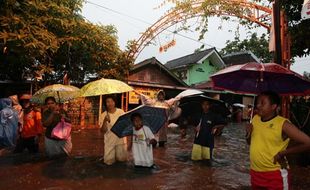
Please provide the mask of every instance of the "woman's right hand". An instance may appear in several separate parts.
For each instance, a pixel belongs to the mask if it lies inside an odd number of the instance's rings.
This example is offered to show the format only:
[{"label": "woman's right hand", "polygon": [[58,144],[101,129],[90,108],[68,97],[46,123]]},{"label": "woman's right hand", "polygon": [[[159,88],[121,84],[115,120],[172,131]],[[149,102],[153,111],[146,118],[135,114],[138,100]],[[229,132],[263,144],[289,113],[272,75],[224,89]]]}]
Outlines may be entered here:
[{"label": "woman's right hand", "polygon": [[104,122],[106,122],[110,123],[110,118],[108,113],[104,119]]},{"label": "woman's right hand", "polygon": [[105,134],[108,130],[106,125],[104,123],[100,129],[101,132]]}]

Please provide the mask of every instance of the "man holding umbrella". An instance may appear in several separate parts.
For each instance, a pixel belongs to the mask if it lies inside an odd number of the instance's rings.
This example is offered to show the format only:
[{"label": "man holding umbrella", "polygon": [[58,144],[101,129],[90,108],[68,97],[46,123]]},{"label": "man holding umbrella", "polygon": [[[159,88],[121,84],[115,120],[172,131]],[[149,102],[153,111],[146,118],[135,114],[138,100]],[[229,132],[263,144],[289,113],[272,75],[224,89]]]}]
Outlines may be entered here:
[{"label": "man holding umbrella", "polygon": [[196,132],[193,147],[191,157],[192,160],[196,161],[200,161],[205,160],[210,161],[212,158],[212,154],[214,146],[214,136],[220,134],[226,123],[225,119],[219,114],[210,111],[211,105],[210,101],[206,99],[205,99],[201,101],[202,113],[198,126],[195,128]]}]

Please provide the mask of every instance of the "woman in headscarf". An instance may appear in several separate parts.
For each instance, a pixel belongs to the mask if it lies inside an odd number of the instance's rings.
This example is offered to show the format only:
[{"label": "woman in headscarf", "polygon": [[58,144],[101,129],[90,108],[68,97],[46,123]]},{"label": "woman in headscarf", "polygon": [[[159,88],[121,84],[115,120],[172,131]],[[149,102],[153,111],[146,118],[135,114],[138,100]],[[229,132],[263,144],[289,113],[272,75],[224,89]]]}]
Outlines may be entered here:
[{"label": "woman in headscarf", "polygon": [[148,105],[156,107],[161,107],[166,109],[167,111],[167,120],[163,126],[162,126],[157,134],[158,138],[158,143],[160,147],[164,147],[164,146],[167,141],[167,131],[168,121],[177,118],[181,113],[181,111],[177,104],[179,100],[178,98],[172,98],[168,100],[165,100],[165,93],[163,90],[159,90],[157,93],[157,95],[156,99],[150,99],[152,98],[146,96],[141,93],[137,92],[136,93],[140,95],[141,100],[143,105]]},{"label": "woman in headscarf", "polygon": [[68,156],[72,149],[71,135],[68,139],[59,139],[52,137],[52,131],[61,120],[63,118],[64,118],[66,122],[70,122],[69,118],[68,118],[66,113],[65,110],[61,109],[60,108],[56,101],[54,97],[48,97],[45,99],[45,103],[48,109],[44,111],[42,115],[42,121],[43,125],[46,129],[45,136],[45,151],[48,157]]},{"label": "woman in headscarf", "polygon": [[3,98],[1,99],[0,100],[0,149],[10,147],[14,147],[16,143],[18,127],[18,115],[16,111],[12,108],[12,103],[11,99],[7,98]]}]

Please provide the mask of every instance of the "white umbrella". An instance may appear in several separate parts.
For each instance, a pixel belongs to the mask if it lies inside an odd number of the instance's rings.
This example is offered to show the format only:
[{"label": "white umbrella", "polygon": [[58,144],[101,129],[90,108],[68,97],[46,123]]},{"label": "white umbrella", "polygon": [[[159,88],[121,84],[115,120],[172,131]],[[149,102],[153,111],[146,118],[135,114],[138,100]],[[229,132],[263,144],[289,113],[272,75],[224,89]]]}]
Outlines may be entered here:
[{"label": "white umbrella", "polygon": [[199,90],[193,89],[187,89],[189,90],[185,90],[178,94],[175,98],[180,98],[194,95],[203,94],[203,92]]},{"label": "white umbrella", "polygon": [[233,106],[238,107],[244,108],[246,106],[244,104],[236,103],[234,103]]}]

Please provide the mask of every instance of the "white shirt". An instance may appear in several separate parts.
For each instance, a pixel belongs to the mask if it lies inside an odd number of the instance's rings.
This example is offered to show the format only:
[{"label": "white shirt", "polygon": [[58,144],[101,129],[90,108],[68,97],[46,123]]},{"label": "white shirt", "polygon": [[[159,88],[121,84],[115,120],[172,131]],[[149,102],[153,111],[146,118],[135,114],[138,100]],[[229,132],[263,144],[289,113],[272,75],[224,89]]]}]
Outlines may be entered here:
[{"label": "white shirt", "polygon": [[[124,114],[124,111],[122,109],[116,108],[116,111],[113,113],[108,113],[111,121],[106,123],[107,129],[107,131],[104,136],[105,147],[111,146],[114,147],[115,145],[124,144],[125,144],[126,139],[124,138],[118,138],[111,130],[112,127],[120,116]],[[107,112],[106,110],[103,114],[103,118],[105,118],[107,114]]]},{"label": "white shirt", "polygon": [[137,131],[134,127],[133,132],[133,139],[132,141],[133,145],[132,149],[134,161],[134,163],[136,166],[140,166],[151,167],[153,164],[153,155],[152,146],[153,145],[149,144],[149,140],[153,139],[155,138],[153,133],[152,132],[149,127],[145,126],[143,126],[143,127],[138,130]]}]

